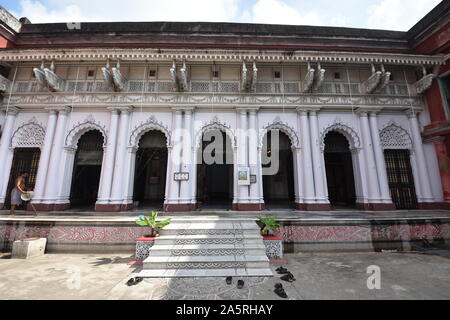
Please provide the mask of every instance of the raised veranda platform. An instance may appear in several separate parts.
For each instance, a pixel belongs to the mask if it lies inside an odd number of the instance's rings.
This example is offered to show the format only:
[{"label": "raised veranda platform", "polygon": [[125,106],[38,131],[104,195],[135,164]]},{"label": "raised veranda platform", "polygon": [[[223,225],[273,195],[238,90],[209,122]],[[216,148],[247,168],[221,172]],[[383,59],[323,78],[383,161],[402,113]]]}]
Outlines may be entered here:
[{"label": "raised veranda platform", "polygon": [[[312,212],[289,210],[269,210],[258,212],[251,212],[220,210],[199,211],[170,213],[161,213],[160,216],[165,218],[170,217],[177,221],[197,219],[211,221],[222,219],[254,220],[256,216],[275,216],[282,226],[274,232],[283,239],[285,252],[328,251],[370,251],[393,250],[401,251],[422,250],[437,250],[450,244],[450,211],[440,210],[433,211],[427,210],[373,212],[352,210],[340,210],[324,212]],[[147,229],[134,224],[137,215],[146,214],[149,210],[140,210],[118,213],[83,211],[38,212],[36,216],[28,211],[18,211],[15,217],[8,216],[8,211],[2,210],[0,214],[0,250],[9,251],[15,240],[32,237],[47,237],[47,252],[126,252],[133,253],[136,239],[144,235]]]}]

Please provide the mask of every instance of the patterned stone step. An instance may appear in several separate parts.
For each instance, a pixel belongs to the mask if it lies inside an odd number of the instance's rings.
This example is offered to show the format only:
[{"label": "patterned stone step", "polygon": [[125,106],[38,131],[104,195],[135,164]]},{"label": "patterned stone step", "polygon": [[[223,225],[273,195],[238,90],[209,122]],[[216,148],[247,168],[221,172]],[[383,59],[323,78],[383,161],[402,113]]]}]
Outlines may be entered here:
[{"label": "patterned stone step", "polygon": [[260,234],[260,229],[253,219],[206,219],[194,218],[192,219],[174,219],[171,224],[161,231],[161,236],[156,238],[148,256],[143,262],[143,269],[139,274],[144,277],[175,277],[220,276],[273,276],[269,266],[269,260],[266,255],[262,236]]},{"label": "patterned stone step", "polygon": [[233,236],[240,235],[240,236],[247,235],[257,235],[261,232],[257,229],[234,229],[236,230],[230,229],[169,229],[165,229],[160,232],[162,236],[163,235],[235,235]]},{"label": "patterned stone step", "polygon": [[262,238],[258,235],[246,235],[241,237],[237,235],[236,236],[228,235],[163,235],[155,239],[155,244],[170,244],[179,245],[186,244],[184,245],[193,244],[242,244],[240,245],[249,244],[263,244]]},{"label": "patterned stone step", "polygon": [[260,244],[251,244],[244,247],[243,245],[227,244],[198,244],[196,245],[154,245],[151,249],[149,255],[171,256],[199,255],[245,255],[243,254],[252,255],[261,255],[265,253],[265,246]]},{"label": "patterned stone step", "polygon": [[226,269],[143,269],[136,275],[141,277],[158,278],[190,277],[225,277],[229,276],[246,277],[250,277],[263,276],[272,277],[273,275],[272,271],[268,268],[262,269],[257,269],[231,268]]},{"label": "patterned stone step", "polygon": [[211,269],[246,268],[269,268],[269,261],[267,256],[256,255],[256,256],[241,255],[239,256],[150,256],[144,260],[144,268],[147,269]]}]

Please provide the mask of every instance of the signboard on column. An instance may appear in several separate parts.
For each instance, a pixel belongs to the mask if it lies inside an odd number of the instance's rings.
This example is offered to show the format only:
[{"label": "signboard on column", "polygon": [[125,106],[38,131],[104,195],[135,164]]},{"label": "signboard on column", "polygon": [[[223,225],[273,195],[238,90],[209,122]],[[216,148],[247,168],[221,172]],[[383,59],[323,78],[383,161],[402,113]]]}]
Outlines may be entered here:
[{"label": "signboard on column", "polygon": [[250,185],[250,168],[248,167],[238,167],[238,185]]}]

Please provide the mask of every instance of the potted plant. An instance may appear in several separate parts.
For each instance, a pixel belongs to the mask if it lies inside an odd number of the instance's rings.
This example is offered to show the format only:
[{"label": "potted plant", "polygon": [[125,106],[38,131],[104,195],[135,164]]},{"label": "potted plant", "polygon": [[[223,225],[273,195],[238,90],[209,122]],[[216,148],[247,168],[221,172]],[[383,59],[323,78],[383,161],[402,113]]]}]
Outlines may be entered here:
[{"label": "potted plant", "polygon": [[141,226],[146,226],[150,228],[150,234],[145,236],[148,237],[155,237],[159,236],[159,230],[171,223],[171,218],[160,221],[157,221],[158,213],[154,211],[153,211],[148,215],[150,216],[142,216],[144,215],[139,216],[138,220],[136,220],[136,223]]},{"label": "potted plant", "polygon": [[258,225],[260,226],[261,230],[261,234],[264,236],[269,236],[270,232],[281,226],[281,224],[277,223],[275,217],[268,217],[264,218],[264,217],[259,216],[257,217],[258,221]]},{"label": "potted plant", "polygon": [[275,217],[265,217],[258,216],[257,224],[260,226],[266,253],[267,257],[272,260],[273,259],[277,260],[282,259],[283,255],[283,247],[282,238],[277,236],[271,235],[271,232],[281,226],[281,224],[277,223]]}]

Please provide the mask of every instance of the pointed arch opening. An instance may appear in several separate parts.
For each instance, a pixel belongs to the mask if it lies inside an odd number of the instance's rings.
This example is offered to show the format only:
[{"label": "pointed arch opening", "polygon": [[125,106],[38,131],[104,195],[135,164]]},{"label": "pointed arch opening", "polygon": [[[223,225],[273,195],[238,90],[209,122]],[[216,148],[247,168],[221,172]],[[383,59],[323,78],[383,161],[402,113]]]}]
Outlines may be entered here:
[{"label": "pointed arch opening", "polygon": [[233,192],[235,187],[233,182],[234,166],[234,159],[233,142],[229,135],[226,131],[219,127],[208,127],[201,131],[201,136],[197,144],[196,155],[197,162],[196,167],[196,198],[197,204],[200,209],[205,208],[230,209],[234,198]]},{"label": "pointed arch opening", "polygon": [[355,182],[354,171],[354,166],[349,141],[344,134],[336,130],[330,130],[325,135],[323,140],[324,146],[324,158],[327,183],[328,195],[331,206],[335,209],[342,208],[354,208],[356,200]]},{"label": "pointed arch opening", "polygon": [[132,190],[134,207],[143,208],[148,208],[158,210],[162,210],[166,194],[167,163],[168,159],[167,136],[164,132],[149,127],[148,130],[140,134],[137,143],[138,147],[136,153],[134,175],[133,192]]},{"label": "pointed arch opening", "polygon": [[266,133],[263,139],[261,152],[262,166],[262,170],[263,196],[266,208],[293,208],[295,204],[294,157],[292,152],[293,142],[291,138],[283,131],[279,129],[269,129]]},{"label": "pointed arch opening", "polygon": [[19,201],[13,201],[11,204],[11,193],[15,186],[16,179],[23,173],[27,174],[24,182],[26,190],[33,190],[36,182],[37,173],[41,152],[41,148],[43,144],[45,133],[45,129],[33,118],[28,122],[20,126],[13,134],[11,140],[11,148],[13,148],[12,160],[10,163],[10,168],[7,164],[3,170],[9,170],[9,177],[4,206],[5,209],[9,209],[13,203],[17,209],[26,209],[26,203]]},{"label": "pointed arch opening", "polygon": [[104,133],[96,129],[92,129],[83,131],[76,143],[77,148],[75,154],[72,175],[70,194],[70,206],[77,209],[84,208],[89,210],[94,208],[98,195],[103,158]]}]

